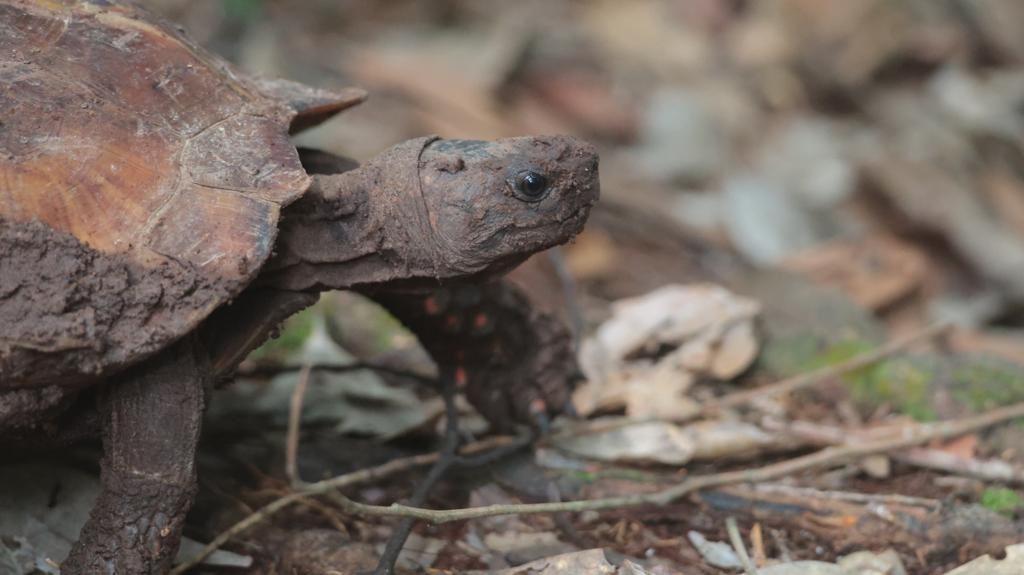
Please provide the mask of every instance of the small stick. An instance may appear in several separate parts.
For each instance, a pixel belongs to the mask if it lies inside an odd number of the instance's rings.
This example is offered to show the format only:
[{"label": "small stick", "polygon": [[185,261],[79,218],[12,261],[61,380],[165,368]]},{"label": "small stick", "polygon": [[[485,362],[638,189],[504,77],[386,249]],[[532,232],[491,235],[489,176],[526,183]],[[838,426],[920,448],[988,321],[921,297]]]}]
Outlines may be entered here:
[{"label": "small stick", "polygon": [[917,507],[934,511],[939,509],[943,505],[940,500],[897,494],[852,492],[824,490],[808,487],[802,487],[778,483],[761,483],[753,487],[751,491],[755,493],[778,494],[808,501],[819,500],[826,500],[865,505],[883,505],[913,507]]},{"label": "small stick", "polygon": [[[430,492],[456,460],[458,448],[461,442],[458,420],[458,412],[455,401],[455,385],[453,377],[443,377],[440,390],[445,403],[446,426],[440,455],[427,474],[418,484],[409,500],[410,506],[421,506],[425,503]],[[374,575],[392,575],[399,556],[416,522],[413,517],[404,517],[394,529],[378,562]]]},{"label": "small stick", "polygon": [[[169,575],[181,575],[204,560],[233,538],[292,504],[300,501],[312,495],[329,494],[333,490],[386,478],[407,470],[435,463],[441,457],[440,453],[435,452],[392,460],[380,465],[363,469],[317,482],[304,485],[301,491],[296,491],[275,500],[245,517],[220,534],[203,549],[201,553],[189,560],[176,566],[170,571]],[[490,449],[504,452],[505,448],[522,446],[522,438],[509,436],[497,436],[468,444],[461,451],[460,457],[484,457]]]},{"label": "small stick", "polygon": [[389,506],[369,505],[347,500],[343,507],[348,511],[359,514],[385,516],[409,516],[439,524],[470,519],[513,514],[527,514],[615,509],[647,505],[667,505],[693,492],[709,488],[739,483],[760,483],[808,470],[859,459],[866,456],[906,448],[936,440],[944,440],[1024,416],[1024,403],[1018,403],[974,416],[950,421],[910,426],[900,436],[854,444],[829,447],[810,454],[756,468],[704,475],[692,476],[673,486],[657,492],[595,499],[550,503],[494,505],[446,510],[436,510],[411,507],[395,503]]},{"label": "small stick", "polygon": [[726,521],[727,532],[729,536],[730,542],[744,568],[746,575],[758,575],[757,570],[750,558],[739,530],[735,517],[729,516]]},{"label": "small stick", "polygon": [[[892,453],[892,459],[908,465],[991,482],[1024,484],[1024,466],[1014,464],[998,459],[981,459],[974,457],[964,457],[938,448],[919,447]],[[847,429],[823,425],[805,421],[796,421],[783,425],[773,425],[773,431],[792,435],[795,439],[820,446],[835,445],[888,436],[898,432],[906,424],[878,426],[860,429]]]},{"label": "small stick", "polygon": [[938,337],[950,329],[951,324],[940,322],[853,358],[844,362],[782,380],[774,383],[748,390],[728,394],[707,405],[705,409],[713,411],[722,408],[735,406],[748,403],[758,398],[787,393],[814,385],[826,380],[846,374],[871,365],[903,350],[913,344]]},{"label": "small stick", "polygon": [[765,566],[767,562],[767,553],[765,547],[761,523],[755,522],[751,529],[750,535],[753,557],[755,566]]},{"label": "small stick", "polygon": [[900,462],[917,467],[993,482],[1008,483],[1019,485],[1024,484],[1024,467],[998,459],[982,459],[971,457],[963,457],[940,449],[916,448],[893,454],[894,459]]},{"label": "small stick", "polygon": [[[388,506],[369,505],[356,502],[338,493],[333,497],[344,510],[357,514],[384,516],[412,517],[438,524],[471,519],[513,514],[527,514],[616,509],[646,505],[666,505],[696,491],[714,487],[739,483],[760,483],[812,469],[858,459],[870,455],[906,448],[936,440],[944,440],[1024,416],[1024,403],[1018,403],[974,416],[956,420],[911,426],[898,436],[855,444],[831,447],[803,456],[756,468],[705,475],[693,476],[673,486],[657,492],[605,498],[553,503],[495,505],[447,510],[434,510],[395,504]],[[272,502],[216,538],[192,564],[202,560],[230,538],[303,496],[325,493],[334,489],[337,478],[310,484],[299,491]],[[172,575],[180,575],[184,570],[179,567],[172,571]]]},{"label": "small stick", "polygon": [[294,487],[303,483],[298,474],[297,461],[297,455],[299,444],[299,436],[304,398],[309,383],[311,368],[307,363],[301,370],[290,400],[289,413],[287,428],[285,462],[285,472],[290,484]]}]

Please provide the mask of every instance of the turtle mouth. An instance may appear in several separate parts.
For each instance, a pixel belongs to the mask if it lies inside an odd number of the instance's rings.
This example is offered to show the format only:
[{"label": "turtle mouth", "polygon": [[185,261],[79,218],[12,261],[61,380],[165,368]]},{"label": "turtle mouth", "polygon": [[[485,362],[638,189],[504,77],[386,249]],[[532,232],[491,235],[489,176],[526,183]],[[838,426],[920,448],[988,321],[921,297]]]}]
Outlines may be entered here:
[{"label": "turtle mouth", "polygon": [[527,260],[533,254],[512,256],[493,261],[489,266],[477,272],[444,278],[418,276],[390,281],[384,284],[375,285],[355,286],[356,290],[368,293],[395,293],[415,295],[420,295],[431,292],[441,287],[469,284],[476,284],[501,277],[507,274]]}]

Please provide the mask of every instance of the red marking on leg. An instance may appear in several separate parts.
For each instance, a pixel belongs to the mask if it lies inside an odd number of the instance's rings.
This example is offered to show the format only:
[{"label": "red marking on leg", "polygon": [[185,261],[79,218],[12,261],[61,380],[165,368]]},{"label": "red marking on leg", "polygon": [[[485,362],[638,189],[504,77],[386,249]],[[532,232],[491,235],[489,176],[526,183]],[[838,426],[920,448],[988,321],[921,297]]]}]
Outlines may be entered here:
[{"label": "red marking on leg", "polygon": [[489,324],[489,318],[484,312],[480,312],[476,314],[473,320],[473,325],[475,329],[480,330],[486,328]]},{"label": "red marking on leg", "polygon": [[454,375],[456,387],[460,389],[465,388],[468,383],[468,377],[466,371],[464,367],[460,365],[456,369]]},{"label": "red marking on leg", "polygon": [[436,315],[440,313],[441,309],[440,305],[437,300],[434,296],[429,296],[424,302],[424,311],[429,315]]},{"label": "red marking on leg", "polygon": [[531,414],[547,413],[547,409],[546,402],[542,399],[537,398],[531,401],[528,409]]}]

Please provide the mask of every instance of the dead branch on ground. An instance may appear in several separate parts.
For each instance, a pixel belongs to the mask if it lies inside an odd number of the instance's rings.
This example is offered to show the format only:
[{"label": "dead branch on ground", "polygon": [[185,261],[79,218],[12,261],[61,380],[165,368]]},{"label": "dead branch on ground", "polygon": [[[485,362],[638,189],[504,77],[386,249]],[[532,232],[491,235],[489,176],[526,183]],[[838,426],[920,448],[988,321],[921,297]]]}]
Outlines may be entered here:
[{"label": "dead branch on ground", "polygon": [[[1019,403],[962,419],[909,426],[896,436],[858,443],[829,447],[810,454],[756,468],[690,477],[673,486],[657,492],[587,500],[547,503],[498,505],[445,510],[426,509],[396,503],[389,506],[368,505],[354,501],[338,493],[333,498],[347,512],[364,515],[410,517],[431,522],[435,524],[501,515],[547,513],[615,509],[648,505],[666,505],[696,491],[733,484],[765,482],[809,470],[838,464],[876,454],[904,449],[937,440],[945,440],[1024,416],[1024,403]],[[310,484],[300,490],[270,503],[218,536],[193,560],[172,570],[172,575],[178,575],[207,557],[232,537],[274,514],[302,497],[324,494],[363,480],[381,477],[383,467],[389,475],[397,470],[390,463],[382,466]],[[396,465],[400,470],[415,466],[401,459]],[[436,461],[439,456],[435,454],[429,461]]]}]

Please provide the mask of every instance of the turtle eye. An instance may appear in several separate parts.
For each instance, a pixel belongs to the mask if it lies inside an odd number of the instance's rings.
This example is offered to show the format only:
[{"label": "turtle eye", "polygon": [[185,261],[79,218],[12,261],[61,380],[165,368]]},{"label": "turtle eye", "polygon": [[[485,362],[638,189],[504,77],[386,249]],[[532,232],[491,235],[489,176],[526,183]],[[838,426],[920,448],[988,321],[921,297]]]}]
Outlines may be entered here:
[{"label": "turtle eye", "polygon": [[548,185],[547,178],[543,175],[537,172],[528,170],[520,173],[515,176],[512,186],[517,196],[526,201],[539,201],[545,196],[548,190]]}]

